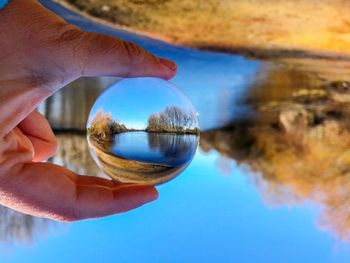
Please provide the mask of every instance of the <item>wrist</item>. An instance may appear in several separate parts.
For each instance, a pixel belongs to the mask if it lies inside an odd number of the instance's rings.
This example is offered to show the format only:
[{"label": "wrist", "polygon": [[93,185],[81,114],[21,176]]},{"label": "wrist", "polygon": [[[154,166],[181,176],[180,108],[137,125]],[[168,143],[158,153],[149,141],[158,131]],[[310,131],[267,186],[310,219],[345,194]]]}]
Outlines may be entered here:
[{"label": "wrist", "polygon": [[2,9],[8,4],[9,0],[0,0],[0,11]]}]

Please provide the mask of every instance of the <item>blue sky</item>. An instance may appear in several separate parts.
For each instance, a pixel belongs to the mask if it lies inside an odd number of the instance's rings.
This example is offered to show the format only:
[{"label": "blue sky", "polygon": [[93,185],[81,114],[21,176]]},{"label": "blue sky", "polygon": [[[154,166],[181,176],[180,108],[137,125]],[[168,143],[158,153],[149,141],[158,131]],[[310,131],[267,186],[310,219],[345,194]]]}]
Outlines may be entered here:
[{"label": "blue sky", "polygon": [[237,166],[225,177],[217,167],[218,154],[214,152],[207,154],[199,152],[195,159],[184,173],[167,184],[158,187],[160,195],[158,200],[140,208],[127,213],[94,220],[83,221],[59,227],[57,231],[41,237],[34,244],[27,246],[17,246],[7,253],[0,253],[0,263],[17,263],[30,262],[41,263],[82,262],[86,263],[129,262],[241,262],[285,262],[349,262],[350,252],[342,243],[337,243],[330,233],[319,230],[317,223],[318,213],[307,205],[302,206],[269,208],[262,200],[256,188],[246,175],[246,170]]},{"label": "blue sky", "polygon": [[[337,242],[330,232],[320,231],[317,225],[318,211],[309,205],[271,208],[266,205],[246,170],[235,165],[229,174],[224,177],[217,165],[219,156],[215,151],[207,154],[199,152],[185,172],[169,183],[158,187],[160,195],[157,201],[127,213],[94,220],[83,221],[59,227],[55,234],[50,233],[37,239],[32,245],[26,246],[16,245],[9,251],[0,253],[0,263],[14,263],[33,262],[37,263],[76,262],[91,263],[104,262],[230,262],[285,262],[349,262],[350,256],[349,247]],[[116,31],[111,28],[97,25],[73,14],[65,16],[72,22],[88,30],[117,35],[127,40],[136,42],[155,54],[175,60],[179,66],[179,73],[172,81],[187,93],[199,111],[204,129],[223,124],[239,113],[239,107],[233,102],[244,93],[259,69],[261,63],[238,56],[199,51],[171,46],[125,32]],[[166,103],[157,97],[155,92],[148,93],[149,103],[130,109],[131,105],[140,105],[145,102],[145,97],[140,95],[140,90],[127,86],[126,100],[121,93],[106,97],[104,105],[113,105],[118,103],[118,109],[126,109],[111,113],[118,115],[119,119],[140,125],[150,112],[162,110]]]},{"label": "blue sky", "polygon": [[112,114],[113,118],[118,120],[129,128],[140,129],[146,128],[148,119],[151,114],[161,112],[167,107],[172,106],[177,106],[189,113],[195,114],[196,111],[187,96],[171,83],[164,80],[153,78],[136,78],[132,79],[125,79],[113,85],[102,93],[93,106],[90,116],[93,117],[99,109],[103,109],[104,112],[109,112]]}]

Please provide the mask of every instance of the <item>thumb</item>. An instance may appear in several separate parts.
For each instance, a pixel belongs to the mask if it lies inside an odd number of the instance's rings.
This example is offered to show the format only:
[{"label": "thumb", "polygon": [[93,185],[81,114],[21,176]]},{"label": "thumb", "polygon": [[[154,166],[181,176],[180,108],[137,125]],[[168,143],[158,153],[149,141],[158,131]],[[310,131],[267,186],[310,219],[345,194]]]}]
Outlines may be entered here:
[{"label": "thumb", "polygon": [[79,74],[81,76],[100,76],[137,77],[147,76],[168,79],[172,78],[176,73],[177,67],[174,62],[162,58],[158,58],[132,42],[127,42],[117,38],[108,35],[86,32],[81,31],[80,37],[77,38],[78,42],[74,52],[80,62],[80,66],[81,70]]}]

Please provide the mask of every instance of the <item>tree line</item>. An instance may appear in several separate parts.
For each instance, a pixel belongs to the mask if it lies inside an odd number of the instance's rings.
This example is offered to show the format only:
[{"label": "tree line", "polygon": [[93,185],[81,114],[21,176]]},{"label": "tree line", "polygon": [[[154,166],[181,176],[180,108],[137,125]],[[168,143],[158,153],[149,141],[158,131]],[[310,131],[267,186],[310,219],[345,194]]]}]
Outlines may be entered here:
[{"label": "tree line", "polygon": [[88,130],[88,134],[98,139],[105,140],[110,139],[113,135],[124,132],[141,131],[151,132],[153,133],[158,132],[167,133],[190,134],[199,134],[198,123],[195,115],[188,113],[180,108],[176,106],[165,107],[165,110],[159,113],[155,113],[151,114],[148,120],[146,129],[140,130],[130,129],[121,123],[113,118],[110,112],[104,113],[103,110],[99,110],[91,121]]},{"label": "tree line", "polygon": [[165,107],[165,110],[159,113],[152,113],[148,120],[148,124],[146,130],[148,132],[162,132],[183,133],[188,133],[195,134],[199,133],[198,125],[196,117],[192,114],[190,114],[180,108],[176,106]]}]

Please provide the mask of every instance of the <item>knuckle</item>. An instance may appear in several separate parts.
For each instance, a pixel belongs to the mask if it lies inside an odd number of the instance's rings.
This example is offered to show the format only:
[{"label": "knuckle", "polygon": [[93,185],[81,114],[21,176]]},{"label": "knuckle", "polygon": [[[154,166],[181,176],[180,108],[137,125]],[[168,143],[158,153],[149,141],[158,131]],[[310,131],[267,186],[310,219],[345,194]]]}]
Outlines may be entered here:
[{"label": "knuckle", "polygon": [[143,49],[137,45],[131,42],[126,41],[122,41],[122,47],[124,52],[125,57],[128,61],[129,63],[134,64],[138,64],[142,62],[143,62],[145,53],[144,49]]},{"label": "knuckle", "polygon": [[[76,72],[80,70],[82,64],[79,59],[81,47],[84,42],[84,36],[86,33],[78,27],[74,25],[70,24],[60,24],[56,29],[55,36],[50,42],[50,51],[55,57],[54,62],[52,63],[59,73],[55,74],[60,76],[64,83],[66,75],[72,75]],[[74,61],[77,63],[69,63],[69,59]]]},{"label": "knuckle", "polygon": [[73,25],[68,24],[64,26],[63,26],[60,31],[56,40],[59,46],[63,48],[63,50],[68,51],[69,56],[76,60],[79,56],[81,47],[84,43],[85,35],[87,35],[87,32],[82,31],[81,29]]},{"label": "knuckle", "polygon": [[98,34],[94,36],[95,38],[95,43],[94,48],[98,47],[99,48],[98,52],[104,56],[113,58],[113,59],[117,58],[121,60],[126,64],[136,64],[140,63],[144,60],[145,50],[140,47],[132,42],[124,41],[108,35],[100,35]]},{"label": "knuckle", "polygon": [[70,42],[75,41],[81,38],[81,36],[85,33],[80,28],[74,25],[70,24],[67,24],[61,27],[59,34],[58,32],[58,38],[56,39],[60,42]]}]

